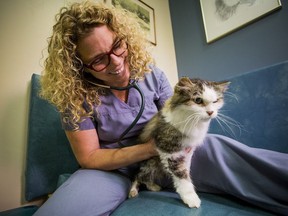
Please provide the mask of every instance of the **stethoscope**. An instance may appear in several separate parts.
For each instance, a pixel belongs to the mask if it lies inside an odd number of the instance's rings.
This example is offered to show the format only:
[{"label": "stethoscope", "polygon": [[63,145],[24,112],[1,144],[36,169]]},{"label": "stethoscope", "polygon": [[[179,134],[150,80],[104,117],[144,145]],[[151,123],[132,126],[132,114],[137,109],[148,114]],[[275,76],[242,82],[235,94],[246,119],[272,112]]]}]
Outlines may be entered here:
[{"label": "stethoscope", "polygon": [[142,115],[144,110],[145,104],[145,98],[143,93],[141,89],[138,84],[139,79],[131,79],[130,78],[129,83],[127,86],[123,87],[110,86],[98,83],[102,81],[97,79],[89,73],[85,72],[83,72],[83,79],[89,83],[95,86],[104,88],[108,89],[112,89],[116,90],[121,91],[129,90],[130,88],[134,88],[139,92],[141,99],[141,104],[140,109],[137,115],[133,121],[126,130],[122,133],[117,141],[120,147],[125,147],[125,145],[121,142],[127,134],[136,124]]}]

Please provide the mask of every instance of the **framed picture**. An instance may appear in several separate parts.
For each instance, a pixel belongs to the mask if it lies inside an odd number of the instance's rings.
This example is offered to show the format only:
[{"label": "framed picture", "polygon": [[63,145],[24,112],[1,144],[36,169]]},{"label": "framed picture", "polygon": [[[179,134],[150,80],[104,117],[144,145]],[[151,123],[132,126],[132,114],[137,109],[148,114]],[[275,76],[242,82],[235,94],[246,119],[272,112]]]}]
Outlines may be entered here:
[{"label": "framed picture", "polygon": [[120,7],[125,9],[131,12],[136,14],[139,18],[141,27],[147,32],[147,40],[151,42],[152,44],[156,45],[156,35],[155,18],[154,9],[142,1],[140,0],[105,0],[105,3],[112,5],[115,7]]},{"label": "framed picture", "polygon": [[240,28],[270,13],[282,7],[280,0],[200,0],[200,2],[207,43],[210,43]]}]

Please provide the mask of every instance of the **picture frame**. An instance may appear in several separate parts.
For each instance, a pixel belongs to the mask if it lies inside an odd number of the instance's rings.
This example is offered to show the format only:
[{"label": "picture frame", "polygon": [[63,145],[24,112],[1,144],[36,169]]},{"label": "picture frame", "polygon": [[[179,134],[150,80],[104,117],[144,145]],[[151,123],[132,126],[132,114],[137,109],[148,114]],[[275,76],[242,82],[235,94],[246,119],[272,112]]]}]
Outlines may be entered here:
[{"label": "picture frame", "polygon": [[206,42],[210,43],[231,33],[265,16],[282,7],[280,0],[247,0],[243,1],[235,0],[200,0],[200,4],[206,37]]},{"label": "picture frame", "polygon": [[156,34],[155,17],[155,13],[153,8],[144,2],[140,0],[105,0],[104,2],[109,5],[111,5],[115,7],[120,7],[125,9],[135,14],[139,17],[141,27],[142,27],[147,34],[147,40],[156,46]]}]

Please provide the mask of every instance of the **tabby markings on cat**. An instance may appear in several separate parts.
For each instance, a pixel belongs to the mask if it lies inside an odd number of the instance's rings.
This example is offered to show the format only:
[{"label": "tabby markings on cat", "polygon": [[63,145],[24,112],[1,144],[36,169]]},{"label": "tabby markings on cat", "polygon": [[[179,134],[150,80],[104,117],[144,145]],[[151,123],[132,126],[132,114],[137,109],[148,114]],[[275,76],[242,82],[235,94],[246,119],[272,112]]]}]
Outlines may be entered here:
[{"label": "tabby markings on cat", "polygon": [[173,95],[165,104],[162,110],[157,113],[148,123],[140,136],[141,141],[146,142],[153,138],[159,155],[143,162],[140,167],[140,170],[132,184],[129,196],[131,198],[138,195],[138,189],[140,184],[145,184],[147,188],[152,191],[160,191],[162,187],[155,183],[155,180],[165,178],[171,178],[176,191],[184,202],[190,207],[200,207],[201,202],[194,188],[190,174],[191,158],[196,148],[202,144],[207,133],[211,119],[216,118],[219,110],[224,105],[223,94],[228,89],[229,82],[214,82],[198,79],[191,79],[183,76],[175,86]]}]

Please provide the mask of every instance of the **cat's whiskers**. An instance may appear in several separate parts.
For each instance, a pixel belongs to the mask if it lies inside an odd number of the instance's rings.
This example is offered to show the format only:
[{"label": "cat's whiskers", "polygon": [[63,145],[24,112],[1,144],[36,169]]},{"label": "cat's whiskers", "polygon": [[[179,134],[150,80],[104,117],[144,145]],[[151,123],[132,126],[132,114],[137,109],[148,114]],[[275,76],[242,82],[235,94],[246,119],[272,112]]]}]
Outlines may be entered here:
[{"label": "cat's whiskers", "polygon": [[236,137],[236,134],[233,128],[238,128],[240,136],[242,132],[242,130],[244,130],[243,126],[238,122],[230,117],[227,116],[221,113],[218,113],[218,116],[216,118],[217,121],[223,131],[228,133],[230,135],[234,137]]},{"label": "cat's whiskers", "polygon": [[[188,134],[192,129],[192,128],[196,127],[196,126],[199,122],[201,118],[200,117],[199,113],[194,113],[189,116],[188,117],[186,122],[183,128],[183,135],[186,134]],[[188,130],[186,130],[187,126],[189,126]]]},{"label": "cat's whiskers", "polygon": [[193,114],[189,115],[184,122],[185,122],[184,127],[184,129],[187,125],[196,115],[194,112]]},{"label": "cat's whiskers", "polygon": [[225,96],[227,96],[233,99],[235,99],[239,104],[239,100],[236,94],[235,94],[231,92],[227,91],[223,94],[225,94]]},{"label": "cat's whiskers", "polygon": [[176,122],[171,125],[176,126],[185,122],[189,121],[188,117],[187,119],[186,119],[182,121]]},{"label": "cat's whiskers", "polygon": [[[176,128],[178,128],[177,124],[178,125],[180,125],[180,131],[182,131],[183,135],[183,137],[186,133],[186,129],[188,126],[189,124],[189,129],[190,131],[192,126],[193,127],[197,124],[199,120],[197,119],[198,113],[193,113],[191,114],[187,116],[188,115],[183,115],[181,119],[185,119],[184,120],[176,122],[173,122],[172,125]],[[191,122],[192,120],[192,124]]]},{"label": "cat's whiskers", "polygon": [[[196,113],[190,114],[190,112],[186,112],[184,115],[182,112],[182,117],[176,120],[181,120],[179,121],[176,122],[176,121],[172,123],[173,126],[177,126],[177,125],[181,124],[181,125],[186,122],[186,123],[191,119],[189,118],[193,118],[193,115]],[[184,110],[183,112],[185,112]],[[178,113],[177,115],[179,115]],[[183,119],[185,120],[182,120]]]}]

